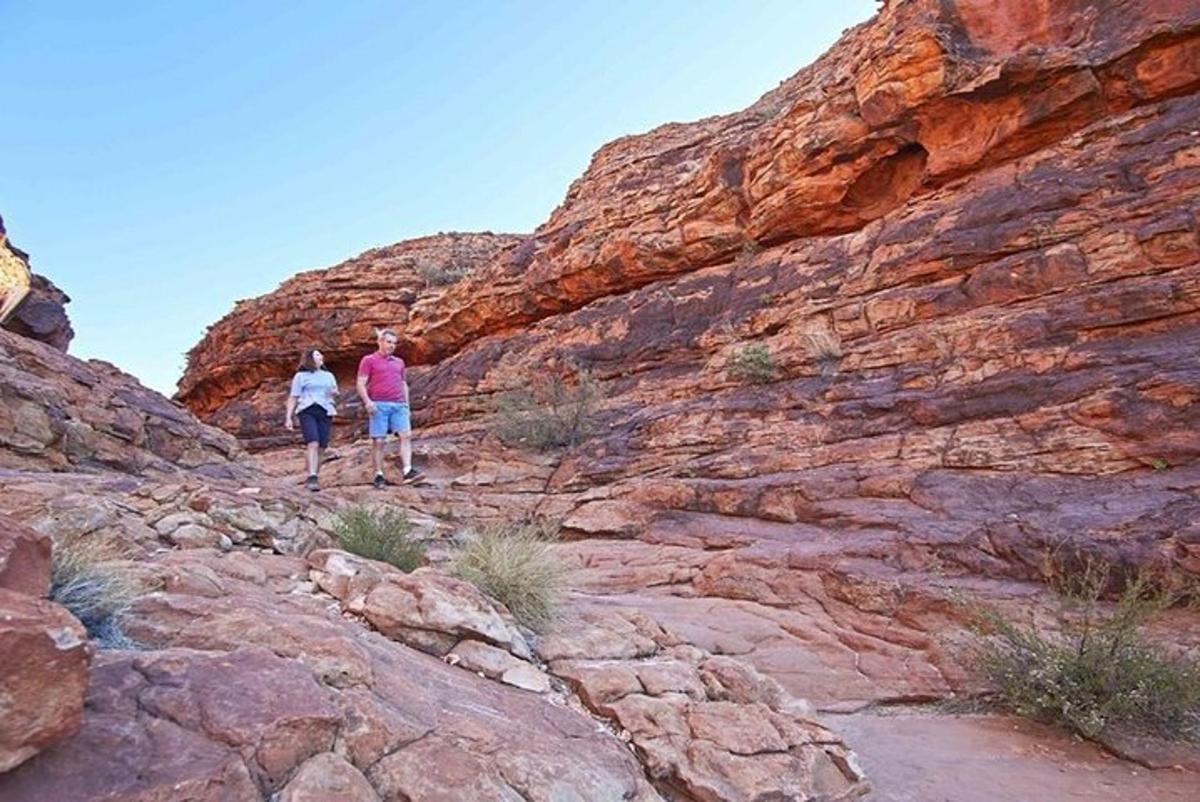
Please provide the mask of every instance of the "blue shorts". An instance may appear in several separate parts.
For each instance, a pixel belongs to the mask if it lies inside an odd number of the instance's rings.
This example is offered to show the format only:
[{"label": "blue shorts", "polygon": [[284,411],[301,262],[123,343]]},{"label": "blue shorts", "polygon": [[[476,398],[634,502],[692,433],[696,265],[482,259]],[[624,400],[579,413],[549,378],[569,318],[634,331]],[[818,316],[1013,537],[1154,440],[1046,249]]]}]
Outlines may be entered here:
[{"label": "blue shorts", "polygon": [[375,402],[375,413],[370,416],[369,423],[369,435],[373,438],[384,438],[390,433],[408,433],[411,429],[409,404],[400,402]]}]

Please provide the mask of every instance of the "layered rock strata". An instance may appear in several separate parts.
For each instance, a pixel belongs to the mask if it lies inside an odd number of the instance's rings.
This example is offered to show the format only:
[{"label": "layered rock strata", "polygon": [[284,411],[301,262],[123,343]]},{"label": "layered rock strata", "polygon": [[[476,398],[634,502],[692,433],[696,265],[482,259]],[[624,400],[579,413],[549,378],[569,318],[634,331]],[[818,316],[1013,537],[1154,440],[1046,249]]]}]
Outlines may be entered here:
[{"label": "layered rock strata", "polygon": [[100,360],[80,361],[46,345],[8,331],[0,331],[0,470],[115,470],[125,473],[197,471],[215,476],[249,476],[243,450],[229,434],[200,423],[183,407],[142,386],[135,378]]},{"label": "layered rock strata", "polygon": [[[485,482],[477,452],[495,426],[495,396],[572,365],[590,369],[607,394],[598,435],[548,471],[539,505],[585,535],[644,534],[669,510],[725,527],[732,519],[752,525],[757,537],[812,551],[828,531],[846,531],[894,565],[937,562],[948,572],[1029,578],[1046,575],[1046,554],[1067,537],[1121,561],[1160,561],[1195,571],[1194,487],[1200,379],[1186,355],[1200,345],[1197,229],[1200,11],[1187,5],[895,2],[747,111],[628,137],[603,148],[546,224],[442,294],[416,300],[402,329],[406,348],[418,361],[441,360],[414,375],[418,419],[429,444],[467,484]],[[219,352],[231,361],[253,361],[254,347],[208,337],[184,385],[207,378]],[[766,383],[749,384],[732,369],[752,345],[767,353]],[[224,409],[238,409],[259,391],[230,384]],[[517,459],[509,488],[523,495],[534,488]],[[1113,503],[1083,505],[1098,493]],[[287,292],[255,303],[286,302]],[[1128,481],[1146,492],[1125,495]]]},{"label": "layered rock strata", "polygon": [[289,382],[304,348],[320,348],[343,390],[348,405],[342,412],[354,412],[356,402],[352,393],[359,358],[375,348],[375,328],[406,326],[412,306],[421,298],[440,297],[453,282],[514,247],[520,238],[501,234],[450,234],[432,236],[374,249],[331,268],[300,273],[269,295],[239,302],[232,312],[210,327],[203,340],[188,353],[188,369],[180,383],[178,397],[204,421],[219,426],[257,447],[290,441],[279,425]]},{"label": "layered rock strata", "polygon": [[[449,519],[538,515],[563,521],[591,603],[607,611],[641,611],[697,648],[732,655],[827,710],[926,701],[974,689],[960,650],[971,605],[987,602],[1018,613],[1043,605],[1042,583],[1097,558],[1123,571],[1149,566],[1184,579],[1200,573],[1199,373],[1188,355],[1200,348],[1200,7],[1163,0],[1136,4],[929,2],[888,2],[875,19],[848,32],[830,52],[743,112],[626,137],[603,148],[544,226],[440,296],[416,300],[403,327],[401,351],[413,359],[419,454],[431,484],[397,496]],[[496,438],[498,397],[558,374],[571,384],[583,367],[605,391],[591,436],[580,446],[549,457],[505,446]],[[359,484],[369,471],[364,453],[353,447],[328,473],[331,485]],[[1180,611],[1161,625],[1180,646],[1200,642],[1195,615]]]},{"label": "layered rock strata", "polygon": [[[957,779],[927,751],[890,755],[876,710],[977,691],[961,647],[973,605],[1039,616],[1048,602],[1042,582],[1097,556],[1121,570],[1150,565],[1182,579],[1200,574],[1198,405],[1200,214],[1200,8],[1166,0],[1127,4],[897,1],[746,112],[626,138],[604,148],[546,225],[520,243],[506,239],[451,290],[433,292],[404,268],[411,244],[328,272],[302,275],[278,294],[244,303],[194,350],[181,397],[207,419],[254,438],[277,418],[297,336],[352,361],[371,340],[349,323],[399,323],[414,370],[420,455],[429,483],[375,495],[434,515],[432,531],[525,514],[560,520],[569,539],[558,551],[574,569],[570,627],[535,643],[496,610],[432,568],[404,578],[329,550],[299,557],[328,542],[321,517],[338,503],[366,500],[367,449],[355,443],[321,475],[327,490],[307,508],[293,485],[297,450],[264,455],[267,474],[203,476],[180,457],[107,458],[101,475],[72,496],[30,470],[91,466],[52,439],[36,457],[10,436],[0,451],[24,471],[4,475],[0,504],[35,528],[93,527],[181,550],[138,561],[160,590],[137,601],[127,628],[149,649],[100,657],[81,733],[0,776],[0,796],[162,799],[182,788],[201,800],[332,793],[406,799],[552,799],[568,784],[582,798],[705,799],[844,797],[864,790],[852,753],[797,699],[843,713],[883,778],[878,800],[926,792],[969,802],[1023,794],[1009,764],[988,768],[988,749],[1037,752],[1044,742],[927,712],[894,727],[914,744],[953,741],[979,773]],[[560,373],[570,384],[585,367],[605,390],[590,436],[578,447],[542,456],[498,441],[496,397]],[[1196,777],[1185,769],[1112,771],[1112,759],[1075,750],[1054,792],[1084,798],[1188,799]],[[1174,610],[1157,624],[1176,649],[1200,644],[1195,611]],[[230,710],[224,684],[230,675],[264,678],[287,694],[250,684],[244,704]],[[174,483],[145,469],[163,459],[192,475]],[[38,427],[0,421],[0,432],[54,430],[53,415]],[[94,755],[120,769],[96,778]],[[910,784],[914,771],[946,784]]]}]

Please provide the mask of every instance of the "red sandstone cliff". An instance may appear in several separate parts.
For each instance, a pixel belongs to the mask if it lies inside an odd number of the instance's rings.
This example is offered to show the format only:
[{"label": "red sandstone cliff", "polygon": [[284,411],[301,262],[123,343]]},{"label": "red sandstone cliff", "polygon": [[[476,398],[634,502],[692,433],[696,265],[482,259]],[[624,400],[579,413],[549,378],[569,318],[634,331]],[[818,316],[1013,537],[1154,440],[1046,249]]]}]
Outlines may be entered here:
[{"label": "red sandstone cliff", "polygon": [[[529,238],[471,240],[472,275],[434,294],[408,268],[412,252],[446,248],[445,240],[406,243],[288,281],[277,293],[241,304],[193,350],[180,397],[200,415],[250,439],[271,434],[299,338],[353,361],[379,321],[400,326],[413,357],[419,453],[429,484],[373,493],[361,443],[325,468],[316,498],[295,488],[297,448],[265,454],[252,476],[103,469],[48,481],[59,447],[35,458],[0,439],[21,470],[0,474],[0,512],[56,536],[86,528],[140,545],[143,569],[163,590],[138,601],[129,627],[151,650],[98,659],[83,732],[0,779],[0,792],[21,799],[94,788],[156,800],[183,786],[241,800],[311,792],[328,776],[366,798],[554,798],[564,780],[583,798],[754,799],[768,794],[846,798],[865,790],[851,755],[797,698],[828,712],[875,774],[879,797],[1190,799],[1194,772],[1142,771],[1005,719],[953,719],[925,710],[898,717],[842,714],[976,690],[963,662],[964,599],[1031,614],[1047,603],[1041,582],[1079,551],[1122,566],[1155,563],[1180,576],[1200,574],[1198,397],[1200,393],[1200,9],[1190,2],[910,2],[887,5],[821,59],[744,112],[622,139],[604,148],[549,221]],[[558,551],[573,568],[569,626],[530,645],[490,603],[433,571],[403,577],[325,549],[327,512],[340,503],[381,499],[405,505],[435,539],[484,518],[532,514],[561,520],[570,539]],[[606,393],[593,437],[550,456],[503,446],[495,436],[494,396],[572,363],[590,369]],[[728,369],[748,345],[766,347],[776,371],[764,384],[747,383]],[[1196,613],[1180,609],[1161,622],[1177,647],[1200,644]],[[510,670],[564,693],[552,703],[498,680]],[[456,765],[484,786],[456,787],[427,766]],[[134,770],[96,773],[88,762],[121,752]],[[238,710],[222,704],[232,670],[247,689]],[[49,348],[13,349],[20,365],[45,363]],[[0,435],[38,416],[36,403],[17,419],[0,418]],[[1143,763],[1167,767],[1185,758],[1141,752]]]},{"label": "red sandstone cliff", "polygon": [[343,389],[352,390],[359,358],[373,348],[375,327],[402,327],[408,322],[410,309],[421,297],[440,297],[446,289],[442,281],[450,281],[513,248],[520,239],[511,235],[450,233],[432,236],[374,249],[331,268],[304,272],[283,283],[273,294],[239,302],[231,313],[210,327],[203,341],[188,353],[188,370],[180,383],[178,396],[203,420],[220,426],[259,447],[289,440],[279,425],[287,387],[304,347],[320,348]]},{"label": "red sandstone cliff", "polygon": [[[898,528],[923,543],[933,527],[943,533],[917,551],[970,572],[1034,575],[1046,545],[1076,535],[1137,560],[1162,559],[1194,572],[1199,566],[1192,475],[1200,448],[1197,405],[1198,283],[1196,130],[1200,129],[1200,7],[1178,3],[895,2],[746,111],[624,138],[603,148],[546,224],[515,248],[506,248],[442,294],[416,297],[395,313],[407,354],[432,366],[414,372],[419,422],[427,435],[473,449],[486,440],[493,394],[568,361],[591,369],[606,387],[605,428],[546,477],[544,508],[573,513],[581,531],[639,531],[668,510],[863,531]],[[246,436],[277,416],[282,377],[259,378],[254,365],[285,362],[260,341],[274,337],[270,316],[248,311],[276,305],[305,314],[287,289],[240,307],[227,320],[238,340],[215,330],[194,349],[180,397],[201,415]],[[1162,490],[1152,505],[1118,504],[1073,522],[1062,510],[1081,499],[1134,480]],[[742,386],[728,377],[729,360],[750,344],[768,347],[779,373],[771,385]],[[324,336],[343,347],[343,321],[387,296],[367,291],[345,299]],[[1018,498],[1026,498],[1044,522],[1009,531]],[[340,281],[355,282],[351,263],[337,269]],[[631,520],[588,512],[618,508]],[[304,274],[314,293],[321,274]]]}]

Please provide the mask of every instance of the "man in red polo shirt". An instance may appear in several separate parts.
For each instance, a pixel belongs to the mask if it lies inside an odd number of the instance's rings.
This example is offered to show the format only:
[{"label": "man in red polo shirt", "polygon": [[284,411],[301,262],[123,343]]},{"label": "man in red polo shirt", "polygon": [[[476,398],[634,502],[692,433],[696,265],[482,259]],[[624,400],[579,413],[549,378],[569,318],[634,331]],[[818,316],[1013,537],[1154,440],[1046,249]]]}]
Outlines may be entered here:
[{"label": "man in red polo shirt", "polygon": [[402,481],[407,484],[419,479],[422,475],[412,467],[411,429],[408,388],[405,362],[394,354],[398,338],[395,332],[385,329],[378,333],[378,350],[362,358],[359,365],[356,388],[369,416],[369,433],[372,439],[372,453],[375,470],[374,487],[378,489],[391,484],[384,476],[384,442],[389,433],[397,433],[401,442]]}]

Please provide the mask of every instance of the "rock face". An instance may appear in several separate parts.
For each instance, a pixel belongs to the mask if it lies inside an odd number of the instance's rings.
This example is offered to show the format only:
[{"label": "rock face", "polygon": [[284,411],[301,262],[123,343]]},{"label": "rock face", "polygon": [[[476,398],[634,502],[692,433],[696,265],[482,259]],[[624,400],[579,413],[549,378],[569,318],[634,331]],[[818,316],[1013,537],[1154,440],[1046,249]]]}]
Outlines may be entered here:
[{"label": "rock face", "polygon": [[353,389],[359,358],[375,348],[375,327],[404,327],[418,298],[441,297],[448,282],[514,248],[520,238],[501,234],[451,234],[421,238],[369,251],[334,267],[302,273],[283,283],[274,294],[238,303],[233,311],[210,328],[203,340],[188,353],[188,368],[180,383],[178,397],[203,420],[236,434],[250,445],[263,446],[289,442],[289,436],[279,428],[288,384],[304,347],[321,349],[353,409]]},{"label": "rock face", "polygon": [[[886,4],[875,19],[850,31],[830,52],[743,112],[620,139],[602,149],[550,219],[519,246],[505,250],[444,293],[416,299],[401,326],[405,349],[431,367],[413,372],[417,417],[432,464],[442,463],[458,487],[492,491],[497,509],[510,501],[561,517],[581,536],[670,538],[686,531],[725,542],[730,531],[761,543],[762,561],[832,562],[849,556],[884,568],[1027,580],[1053,573],[1049,555],[1062,544],[1119,562],[1167,564],[1191,574],[1200,569],[1196,462],[1200,452],[1200,376],[1190,355],[1200,346],[1199,208],[1200,7],[1166,0],[1134,4],[921,1]],[[606,392],[597,435],[557,463],[532,467],[522,457],[488,451],[495,395],[572,365],[588,368]],[[255,362],[250,334],[235,348],[210,335],[198,349],[182,398],[214,422],[236,415],[256,390],[202,396],[197,389],[219,361]],[[735,369],[747,353],[760,355],[765,383],[746,381]],[[264,309],[289,300],[284,291],[250,303]],[[713,592],[736,592],[731,578],[706,585]],[[752,563],[733,557],[730,573]]]},{"label": "rock face", "polygon": [[859,797],[866,789],[855,758],[838,737],[813,720],[806,704],[790,697],[781,687],[739,661],[712,655],[687,644],[643,614],[592,614],[571,622],[569,633],[549,637],[538,649],[553,673],[568,679],[591,710],[612,719],[629,737],[641,755],[650,777],[679,798],[707,802],[750,802],[763,798],[848,800]]},{"label": "rock face", "polygon": [[[64,307],[71,299],[43,275],[29,274],[30,285],[28,293],[3,323],[4,328],[26,337],[44,342],[61,351],[66,351],[74,334]],[[10,265],[27,273],[29,261],[27,254],[14,246],[8,239],[2,218],[0,218],[0,260],[9,260]],[[7,278],[8,270],[1,271]]]},{"label": "rock face", "polygon": [[[812,508],[828,490],[797,489],[800,473],[831,485],[835,471],[877,480],[838,496],[891,499],[947,493],[915,482],[984,485],[1034,477],[1059,478],[1184,467],[1199,455],[1196,371],[1177,355],[1195,347],[1197,295],[1196,127],[1200,9],[1163,1],[1136,6],[1011,1],[1004,4],[911,2],[888,4],[874,21],[852,30],[831,52],[744,112],[622,139],[604,148],[545,226],[441,294],[416,299],[401,326],[409,350],[424,360],[446,357],[415,380],[425,425],[477,420],[495,391],[524,383],[546,367],[572,360],[604,378],[611,434],[557,474],[554,488],[608,483],[665,462],[717,483],[699,493],[732,490],[731,497],[691,505],[791,522],[830,515]],[[238,408],[237,393],[204,395],[222,368],[280,358],[280,352],[252,345],[254,327],[239,325],[244,339],[234,344],[211,333],[196,351],[180,397],[214,421]],[[230,322],[290,301],[299,285],[333,298],[355,268],[351,262],[323,274],[304,274],[276,294],[243,304]],[[770,384],[738,387],[725,368],[749,344],[767,347],[776,368]],[[321,313],[333,329],[345,329],[345,306]],[[724,449],[721,465],[696,466],[703,456]]]},{"label": "rock face", "polygon": [[[1125,568],[1149,565],[1193,579],[1200,570],[1200,372],[1192,355],[1200,345],[1200,6],[1169,0],[1128,3],[911,0],[885,3],[876,18],[848,32],[830,52],[743,112],[626,137],[603,148],[545,225],[443,293],[415,298],[401,324],[402,352],[412,357],[418,451],[429,485],[393,491],[405,503],[455,519],[538,515],[563,521],[587,609],[642,613],[692,647],[737,659],[826,711],[934,699],[973,689],[961,655],[965,597],[1020,611],[1039,605],[1044,581],[1093,556]],[[590,438],[555,455],[537,455],[498,442],[497,396],[559,374],[571,382],[585,367],[604,391]],[[716,781],[687,760],[656,759],[655,779],[692,796]],[[258,390],[182,397],[208,419],[237,421]],[[326,474],[333,487],[361,483],[368,475],[364,449],[352,446]],[[1200,643],[1196,616],[1183,613],[1167,622],[1178,643]],[[643,758],[671,736],[628,727]],[[631,693],[638,666],[598,673]],[[654,694],[632,693],[624,723],[658,702]],[[988,799],[983,784],[954,789],[956,800]],[[1162,781],[1128,789],[1146,799],[1169,785]],[[659,720],[691,721],[682,701]],[[241,346],[226,353],[253,363],[253,349]],[[208,372],[195,365],[185,385]]]},{"label": "rock face", "polygon": [[[0,775],[3,800],[104,799],[664,800],[852,799],[868,792],[860,764],[887,780],[876,799],[942,797],[969,802],[1028,796],[1004,755],[1040,749],[1034,734],[980,735],[979,723],[927,711],[894,727],[910,744],[950,743],[973,772],[953,776],[934,751],[896,750],[874,710],[979,690],[960,649],[971,604],[1038,614],[1048,579],[1089,555],[1190,577],[1200,574],[1200,371],[1191,357],[1200,344],[1200,7],[1182,2],[896,1],[747,111],[625,138],[604,148],[547,223],[529,238],[458,235],[410,242],[291,280],[278,293],[241,304],[194,349],[180,397],[203,418],[268,446],[298,341],[314,339],[346,383],[377,322],[398,325],[411,357],[424,485],[370,491],[366,444],[347,444],[315,497],[296,487],[298,448],[246,458],[230,441],[116,372],[0,331],[0,512],[43,534],[116,538],[136,548],[133,566],[148,587],[123,622],[142,650],[101,652],[92,670],[81,729]],[[381,499],[420,511],[431,538],[483,519],[533,516],[562,521],[573,595],[557,628],[535,639],[495,603],[433,565],[408,575],[329,548],[328,517],[342,503]],[[604,393],[587,439],[552,455],[506,446],[497,437],[496,395],[588,369]],[[1039,767],[1060,797],[1190,800],[1195,772],[1116,770],[1091,750]],[[420,260],[461,247],[472,273],[443,292],[416,277]],[[1179,609],[1158,622],[1178,648],[1200,645],[1197,613]],[[863,763],[818,711],[839,713],[867,748]]]},{"label": "rock face", "polygon": [[128,616],[127,630],[145,647],[139,651],[102,653],[92,674],[81,732],[0,777],[0,797],[7,801],[115,799],[162,802],[181,798],[218,801],[276,798],[298,800],[451,800],[661,800],[624,744],[581,711],[477,675],[402,645],[370,630],[309,590],[307,563],[292,557],[195,550],[149,566],[158,572],[163,591],[142,598]]},{"label": "rock face", "polygon": [[71,301],[67,295],[47,278],[33,273],[30,293],[14,311],[13,316],[3,324],[6,329],[25,337],[43,342],[60,351],[66,352],[75,334],[64,306]]},{"label": "rock face", "polygon": [[94,360],[86,362],[72,358],[47,345],[0,330],[0,468],[29,470],[112,469],[127,473],[166,472],[193,469],[217,475],[248,475],[244,452],[230,435],[200,423],[184,408],[143,387],[136,379],[105,362]]}]

